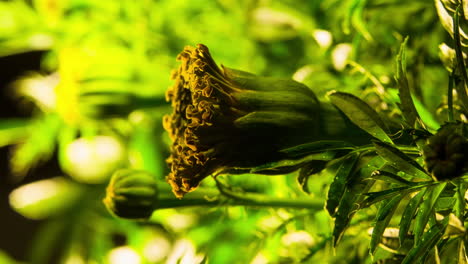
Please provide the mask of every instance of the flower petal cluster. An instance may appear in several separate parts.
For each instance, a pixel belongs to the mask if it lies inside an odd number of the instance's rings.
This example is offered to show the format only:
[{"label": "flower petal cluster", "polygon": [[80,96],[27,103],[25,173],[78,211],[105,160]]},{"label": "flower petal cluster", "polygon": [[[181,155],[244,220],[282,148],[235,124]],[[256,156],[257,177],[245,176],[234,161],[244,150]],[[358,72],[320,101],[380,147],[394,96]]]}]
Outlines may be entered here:
[{"label": "flower petal cluster", "polygon": [[166,99],[172,103],[173,113],[164,117],[163,124],[172,141],[171,154],[167,161],[171,171],[166,179],[171,185],[176,196],[180,198],[186,193],[194,190],[205,177],[230,168],[246,168],[281,159],[282,155],[279,150],[319,138],[319,102],[314,94],[308,87],[295,81],[266,77],[261,77],[245,72],[217,66],[206,46],[199,44],[196,48],[188,46],[176,57],[181,63],[179,68],[171,74],[175,84],[166,92]]}]

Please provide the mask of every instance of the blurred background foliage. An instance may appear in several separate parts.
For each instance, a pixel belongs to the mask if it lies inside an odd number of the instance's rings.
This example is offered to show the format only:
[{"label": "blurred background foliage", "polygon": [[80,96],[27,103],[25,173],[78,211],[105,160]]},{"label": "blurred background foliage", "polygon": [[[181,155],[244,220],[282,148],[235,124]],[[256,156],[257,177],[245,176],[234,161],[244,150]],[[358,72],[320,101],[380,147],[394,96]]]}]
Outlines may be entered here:
[{"label": "blurred background foliage", "polygon": [[[308,85],[322,100],[331,89],[356,94],[383,116],[393,120],[401,118],[394,64],[401,44],[407,35],[407,75],[416,107],[429,131],[436,132],[447,116],[447,87],[449,74],[443,62],[447,58],[442,43],[452,46],[451,38],[440,21],[434,1],[420,0],[329,0],[321,1],[299,0],[140,0],[105,1],[77,0],[12,0],[0,2],[0,56],[5,57],[36,51],[41,51],[40,70],[21,73],[13,83],[1,83],[3,95],[10,97],[29,117],[0,119],[0,145],[9,147],[11,173],[1,172],[19,187],[9,195],[11,207],[26,218],[43,221],[27,254],[16,260],[0,251],[0,263],[129,263],[371,263],[392,254],[379,248],[372,258],[367,250],[370,238],[368,231],[377,210],[373,207],[356,215],[338,247],[334,250],[332,242],[333,221],[324,210],[303,210],[239,207],[193,207],[156,210],[148,222],[135,222],[113,218],[101,203],[108,179],[116,169],[123,167],[149,171],[163,183],[167,170],[164,160],[168,155],[169,141],[162,128],[161,117],[170,111],[163,94],[171,84],[170,71],[177,67],[176,57],[185,45],[206,44],[219,64],[267,76],[290,78]],[[329,170],[308,180],[308,194],[302,191],[294,173],[281,177],[246,175],[222,178],[226,184],[245,191],[259,192],[282,198],[310,197],[325,200],[327,189],[334,176]],[[57,175],[44,175],[42,180],[21,184],[51,159],[57,159],[60,169]],[[207,188],[216,186],[211,178],[202,183]]]}]

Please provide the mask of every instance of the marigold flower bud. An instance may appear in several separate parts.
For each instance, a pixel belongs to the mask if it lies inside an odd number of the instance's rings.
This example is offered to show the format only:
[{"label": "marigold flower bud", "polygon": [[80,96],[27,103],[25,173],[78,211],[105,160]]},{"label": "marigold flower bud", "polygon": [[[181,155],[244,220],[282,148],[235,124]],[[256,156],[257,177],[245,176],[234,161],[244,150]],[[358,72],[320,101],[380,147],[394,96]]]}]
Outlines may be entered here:
[{"label": "marigold flower bud", "polygon": [[[212,58],[206,46],[200,44],[195,48],[188,46],[176,58],[182,62],[179,69],[173,72],[172,78],[176,83],[166,92],[166,99],[172,103],[173,113],[164,117],[163,124],[173,142],[171,149],[171,155],[167,161],[171,171],[167,178],[176,196],[180,198],[197,187],[202,179],[212,174],[223,172],[230,168],[248,168],[286,158],[279,150],[301,144],[322,139],[330,139],[330,134],[342,133],[344,124],[342,117],[336,110],[327,109],[335,113],[325,113],[314,93],[306,86],[293,80],[288,80],[269,77],[262,77],[249,73],[224,67],[218,67]],[[325,114],[328,122],[323,122]]]},{"label": "marigold flower bud", "polygon": [[427,145],[423,149],[423,155],[427,170],[433,174],[435,178],[439,180],[450,179],[457,177],[468,171],[468,140],[464,135],[464,124],[460,123],[450,123],[452,124],[447,124],[440,128],[436,134],[428,139]]},{"label": "marigold flower bud", "polygon": [[126,169],[122,169],[114,173],[108,186],[106,192],[106,196],[103,201],[108,210],[113,214],[119,217],[133,219],[144,219],[149,218],[155,209],[158,203],[158,191],[157,182],[154,176],[146,172]]}]

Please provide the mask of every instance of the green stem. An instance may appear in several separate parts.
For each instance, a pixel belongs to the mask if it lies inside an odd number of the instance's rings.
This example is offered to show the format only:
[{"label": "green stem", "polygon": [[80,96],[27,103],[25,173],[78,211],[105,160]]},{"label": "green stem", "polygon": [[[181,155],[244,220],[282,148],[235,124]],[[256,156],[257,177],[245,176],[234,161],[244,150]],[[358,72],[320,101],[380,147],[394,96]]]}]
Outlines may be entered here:
[{"label": "green stem", "polygon": [[183,199],[176,199],[170,190],[160,190],[158,201],[157,209],[186,207],[193,206],[206,206],[210,207],[223,206],[241,206],[264,207],[287,208],[305,209],[322,210],[325,202],[321,199],[312,199],[308,198],[302,199],[280,198],[267,196],[260,194],[241,192],[243,193],[232,195],[230,191],[226,192],[226,190],[220,192],[219,190],[210,188],[198,188],[196,191],[186,194]]},{"label": "green stem", "polygon": [[459,30],[459,16],[462,6],[463,5],[459,4],[456,10],[453,18],[454,32],[453,38],[455,43],[455,47],[457,62],[459,73],[462,77],[463,82],[455,87],[465,112],[468,111],[468,96],[466,90],[468,83],[468,75],[466,71],[466,67],[463,56],[461,45],[460,35]]},{"label": "green stem", "polygon": [[323,209],[324,203],[322,200],[305,199],[304,200],[294,199],[285,199],[269,197],[263,197],[262,199],[252,200],[248,199],[238,200],[230,198],[227,199],[221,196],[212,199],[196,198],[189,199],[183,198],[185,199],[180,200],[176,198],[169,198],[159,199],[159,204],[156,209],[173,208],[185,207],[192,206],[207,206],[211,207],[222,206],[241,206],[285,208],[306,209],[310,209],[319,210]]},{"label": "green stem", "polygon": [[454,80],[455,70],[453,70],[452,74],[449,75],[449,82],[447,98],[448,112],[448,120],[449,122],[453,122],[454,121],[453,102],[453,86]]}]

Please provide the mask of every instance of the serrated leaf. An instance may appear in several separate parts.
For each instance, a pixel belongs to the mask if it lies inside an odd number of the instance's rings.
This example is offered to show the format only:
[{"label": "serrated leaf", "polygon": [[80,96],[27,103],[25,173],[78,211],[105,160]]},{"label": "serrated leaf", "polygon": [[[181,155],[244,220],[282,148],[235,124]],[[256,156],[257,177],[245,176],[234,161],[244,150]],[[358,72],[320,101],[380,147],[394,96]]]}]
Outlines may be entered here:
[{"label": "serrated leaf", "polygon": [[406,75],[406,45],[408,40],[407,36],[401,45],[399,52],[396,59],[396,74],[395,78],[398,84],[399,97],[401,102],[400,107],[403,115],[408,124],[412,127],[414,127],[416,121],[420,119],[419,115],[413,102],[408,82]]},{"label": "serrated leaf", "polygon": [[458,70],[458,74],[461,74],[463,80],[460,84],[462,85],[456,85],[455,88],[465,111],[468,111],[468,97],[467,93],[468,81],[468,74],[467,76],[465,61],[463,55],[461,42],[460,37],[459,18],[460,6],[458,6],[454,14],[453,23],[454,34],[453,35],[455,46],[456,55]]},{"label": "serrated leaf", "polygon": [[405,195],[403,194],[398,194],[391,199],[383,202],[379,208],[375,218],[375,225],[372,232],[370,244],[370,252],[373,254],[381,240],[382,236],[390,221],[396,209],[401,201]]},{"label": "serrated leaf", "polygon": [[330,93],[329,97],[332,103],[344,113],[352,122],[365,131],[374,137],[384,142],[392,144],[392,141],[385,131],[387,130],[385,123],[381,119],[377,113],[366,103],[357,97],[351,94],[340,92],[335,92],[331,94]]},{"label": "serrated leaf", "polygon": [[326,152],[308,155],[300,159],[289,159],[272,162],[260,165],[251,169],[248,172],[256,174],[262,174],[271,175],[284,174],[292,172],[302,167],[306,163],[313,161],[327,161],[332,160],[335,156],[337,152],[330,151],[326,151]]},{"label": "serrated leaf", "polygon": [[417,187],[412,188],[408,187],[396,187],[394,188],[388,189],[383,191],[375,192],[371,192],[366,194],[367,198],[360,204],[361,208],[365,208],[371,206],[371,205],[381,201],[403,193],[406,194],[415,191],[415,188],[419,188]]},{"label": "serrated leaf", "polygon": [[300,170],[297,179],[297,181],[301,189],[305,192],[309,194],[310,194],[310,192],[308,186],[308,182],[311,176],[320,172],[324,169],[325,169],[327,162],[325,161],[311,161],[303,166]]},{"label": "serrated leaf", "polygon": [[385,143],[376,141],[375,140],[374,144],[377,153],[388,162],[392,166],[397,169],[415,177],[420,178],[431,179],[431,178],[420,165],[397,148]]},{"label": "serrated leaf", "polygon": [[[346,189],[334,216],[335,218],[333,233],[333,245],[336,247],[348,226],[352,218],[359,208],[359,205],[363,199],[364,196],[362,194],[366,192],[371,188],[375,181],[362,181],[353,184],[350,188]],[[360,177],[366,177],[365,173],[359,172]]]},{"label": "serrated leaf", "polygon": [[434,215],[434,211],[433,210],[437,200],[448,182],[443,182],[445,183],[440,183],[436,185],[428,187],[428,191],[424,194],[423,201],[416,215],[414,225],[414,229],[415,243],[417,244],[422,236],[425,227],[428,222],[430,217]]},{"label": "serrated leaf", "polygon": [[331,216],[334,216],[336,208],[337,208],[345,192],[346,184],[356,162],[358,158],[358,153],[353,153],[346,156],[338,169],[333,181],[330,185],[329,192],[328,190],[326,205],[326,209]]},{"label": "serrated leaf", "polygon": [[386,171],[381,170],[377,170],[372,173],[371,178],[389,183],[406,186],[410,185],[410,186],[415,184],[415,183],[408,181],[397,175]]},{"label": "serrated leaf", "polygon": [[416,211],[422,201],[422,198],[427,190],[427,188],[425,188],[417,194],[412,198],[411,199],[406,207],[402,215],[399,226],[399,235],[400,245],[403,245],[403,243],[408,234],[408,231],[411,224],[411,222]]},{"label": "serrated leaf", "polygon": [[[349,188],[345,192],[336,211],[333,232],[333,245],[336,246],[339,242],[355,213],[360,209],[360,205],[366,196],[364,194],[369,191],[375,182],[375,180],[368,178],[370,173],[382,164],[382,160],[379,156],[375,156],[370,160],[368,161],[366,166],[361,167],[356,174],[351,177],[352,180],[349,184]],[[363,160],[362,156],[359,161]]]},{"label": "serrated leaf", "polygon": [[348,142],[340,141],[325,140],[323,141],[311,142],[282,150],[280,151],[286,155],[291,158],[295,158],[314,153],[336,150],[350,150],[354,149],[353,145],[349,144]]},{"label": "serrated leaf", "polygon": [[[402,264],[409,264],[416,263],[429,251],[433,248],[442,237],[445,229],[448,223],[448,217],[443,220],[441,224],[436,224],[431,227],[427,232],[425,232],[418,244],[413,247],[408,253],[404,259],[403,258]],[[417,242],[419,240],[414,240]]]},{"label": "serrated leaf", "polygon": [[349,224],[354,213],[354,211],[358,209],[354,202],[356,198],[350,190],[346,190],[343,195],[341,201],[342,201],[339,205],[335,214],[335,220],[333,232],[334,244],[335,247],[340,240],[345,230]]}]

